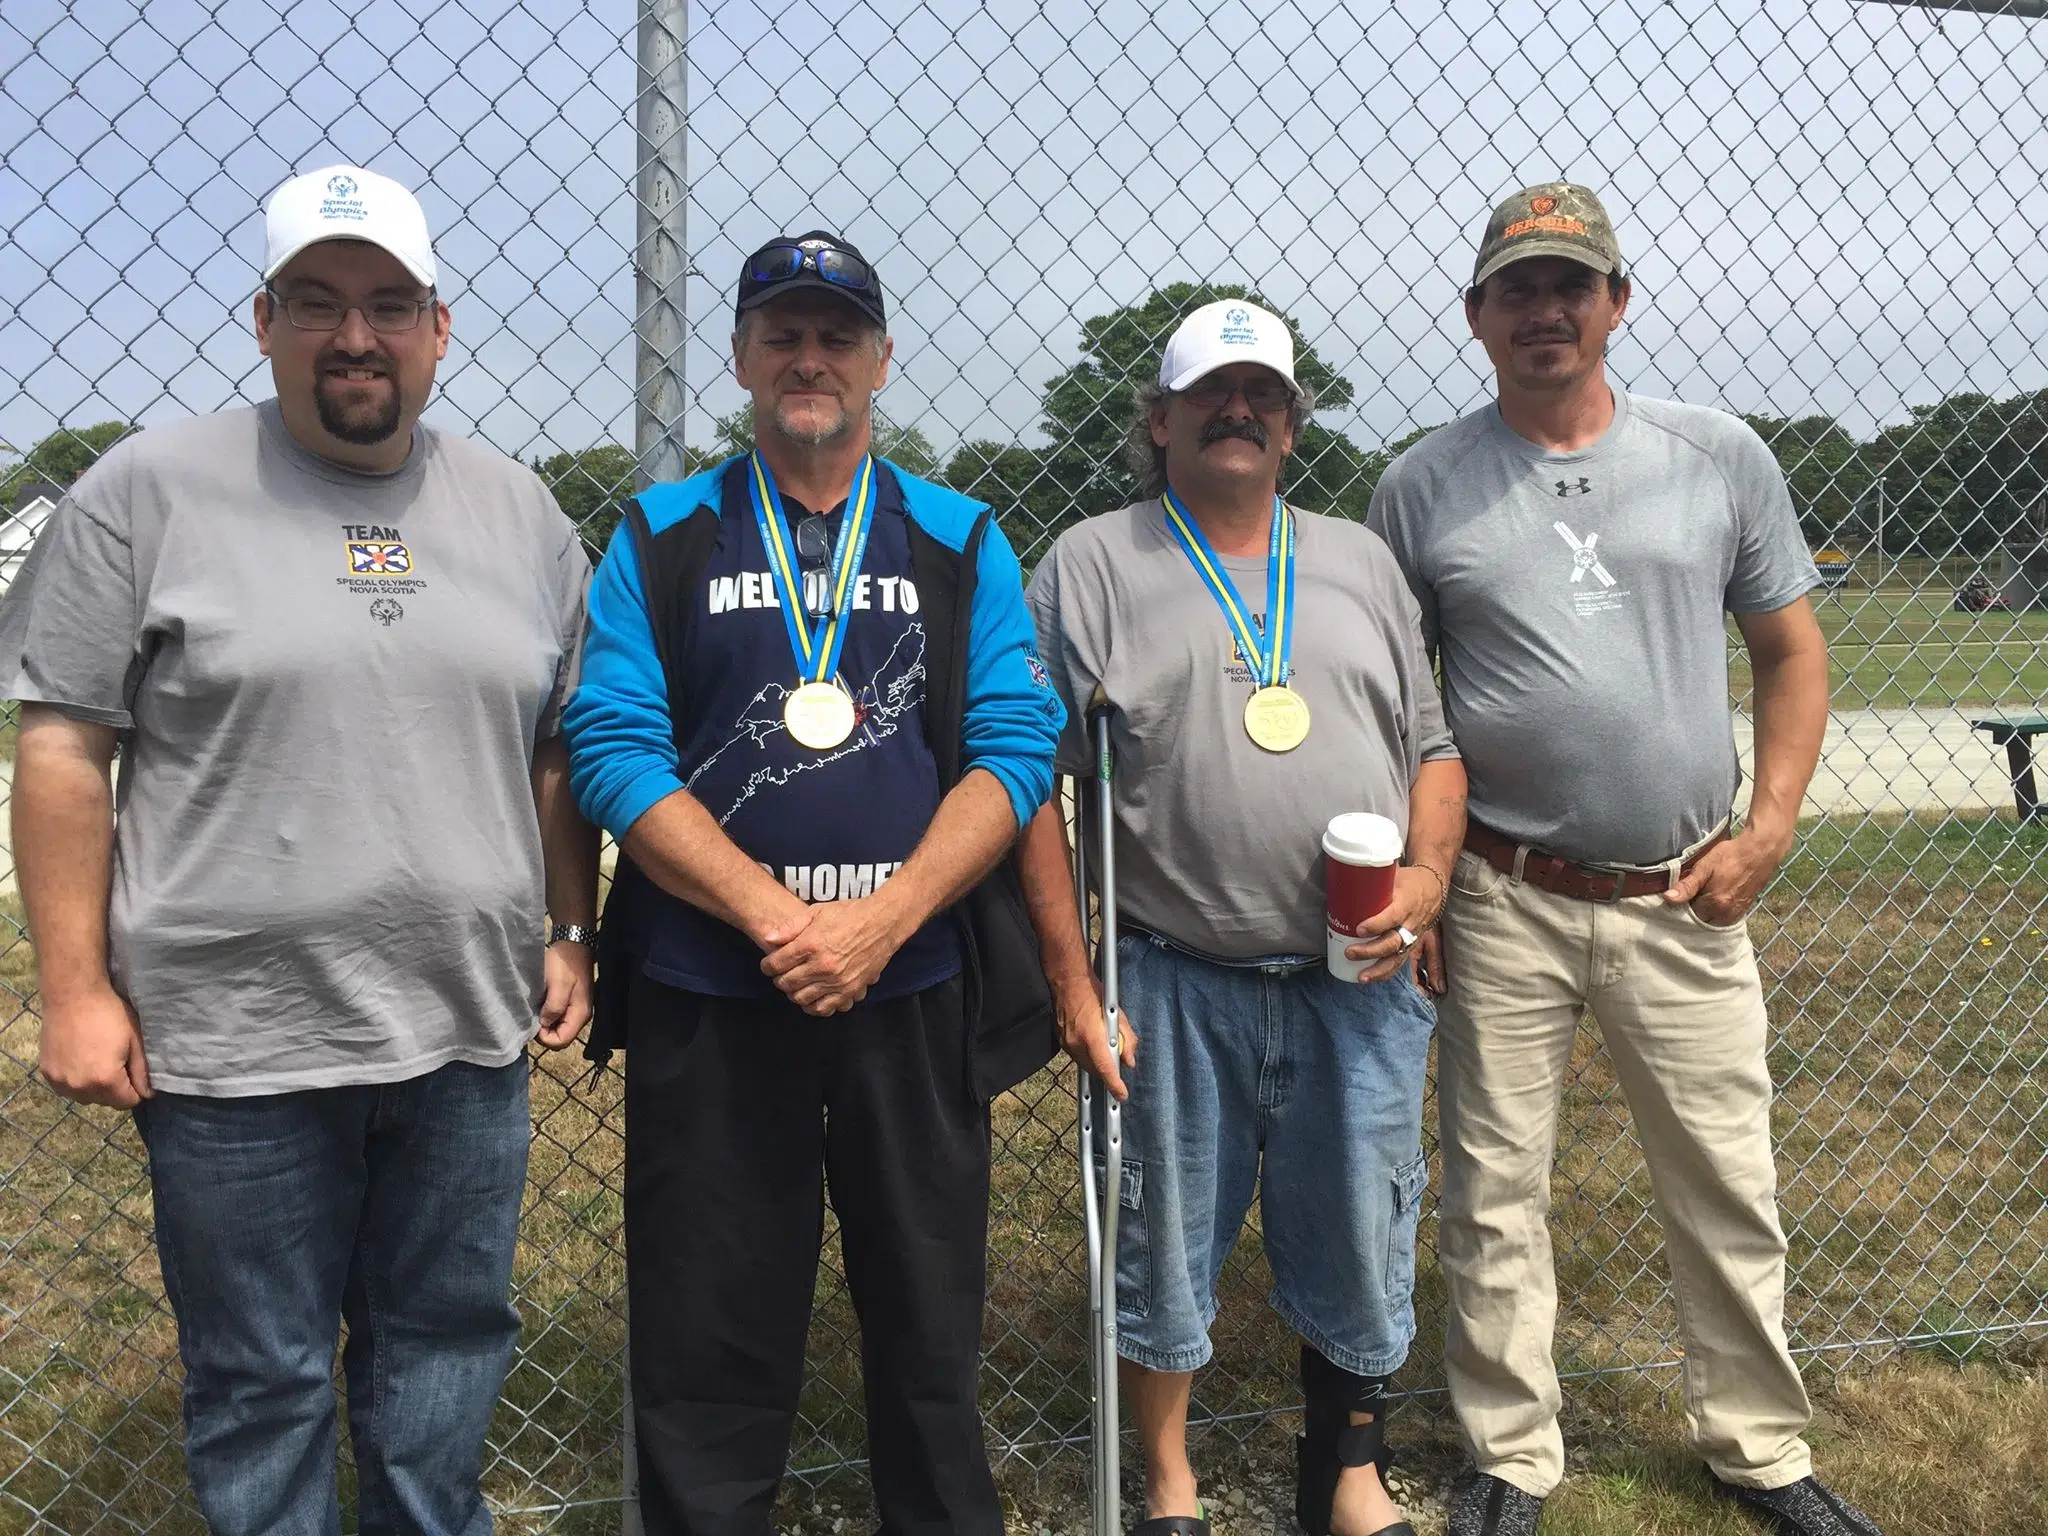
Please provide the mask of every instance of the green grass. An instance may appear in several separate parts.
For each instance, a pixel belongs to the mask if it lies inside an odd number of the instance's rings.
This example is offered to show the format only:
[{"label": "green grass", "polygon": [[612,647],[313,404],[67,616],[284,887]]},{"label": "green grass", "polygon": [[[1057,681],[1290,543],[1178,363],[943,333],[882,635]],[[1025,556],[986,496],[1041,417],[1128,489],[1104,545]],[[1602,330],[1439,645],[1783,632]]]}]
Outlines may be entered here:
[{"label": "green grass", "polygon": [[1992,877],[2034,870],[2048,854],[2048,822],[2019,823],[2007,816],[1950,816],[1932,812],[1914,816],[1879,816],[1817,820],[1801,825],[1799,840],[1772,888],[1768,903],[1775,907],[1818,898],[1839,887],[1847,871],[1859,882],[1909,875],[1921,882],[1955,881],[1968,884]]},{"label": "green grass", "polygon": [[[1812,1435],[1817,1468],[1832,1487],[1871,1514],[1884,1530],[1924,1536],[2011,1536],[2048,1529],[2048,1372],[2001,1359],[1960,1369],[1933,1363],[1897,1362],[1870,1376],[1844,1381],[1820,1396]],[[1672,1410],[1637,1400],[1619,1418],[1614,1432],[1593,1431],[1587,1459],[1546,1506],[1544,1528],[1548,1536],[1752,1536],[1758,1526],[1713,1496]]]},{"label": "green grass", "polygon": [[[126,1114],[68,1107],[32,1078],[36,1039],[32,955],[21,933],[19,898],[0,895],[0,1253],[0,1402],[6,1404],[6,1433],[0,1436],[0,1533],[151,1530],[153,1536],[204,1536],[186,1488],[181,1456],[175,1338],[149,1236],[150,1212],[140,1144]],[[616,1529],[616,1511],[602,1507],[557,1515],[557,1505],[613,1499],[619,1486],[623,1251],[618,1194],[622,1164],[620,1080],[615,1073],[586,1089],[580,1058],[553,1056],[534,1075],[535,1131],[515,1297],[525,1322],[520,1357],[506,1384],[492,1434],[497,1454],[485,1488],[502,1515],[497,1529],[509,1533]]]},{"label": "green grass", "polygon": [[[1995,706],[2037,709],[2048,701],[2048,612],[1955,614],[1946,595],[1902,590],[1839,589],[1816,597],[1815,610],[1830,648],[1831,699],[1834,708],[1938,708]],[[1749,707],[1753,678],[1734,620],[1729,620],[1731,688],[1742,707]]]},{"label": "green grass", "polygon": [[[1814,1384],[1815,1419],[1808,1436],[1824,1479],[1888,1531],[1923,1536],[2018,1536],[2048,1530],[2048,1373],[2039,1352],[2013,1348],[2008,1346],[1959,1366],[1931,1355],[1908,1354],[1866,1373]],[[1545,1536],[1756,1536],[1758,1525],[1717,1496],[1687,1440],[1676,1392],[1635,1379],[1568,1395],[1563,1420],[1570,1468],[1543,1511]],[[1242,1439],[1208,1436],[1195,1457],[1216,1536],[1298,1536],[1292,1518],[1292,1438],[1299,1421],[1291,1412],[1244,1430]],[[1450,1422],[1420,1417],[1411,1406],[1396,1413],[1390,1430],[1398,1454],[1395,1476],[1420,1536],[1443,1536],[1441,1500],[1463,1465],[1463,1449]],[[1084,1536],[1087,1494],[1070,1462],[1024,1476],[1013,1466],[999,1473],[1009,1530],[1017,1536]],[[862,1488],[849,1480],[784,1503],[777,1527],[788,1536],[817,1536],[872,1527],[872,1511]],[[1126,1454],[1123,1493],[1126,1519],[1135,1519],[1141,1492],[1132,1455]]]},{"label": "green grass", "polygon": [[[1884,1356],[1883,1340],[1927,1335],[1926,1360],[1984,1360],[2024,1325],[2048,1334],[2048,828],[1989,819],[1874,818],[1813,824],[1751,927],[1771,993],[1782,1199],[1794,1261],[1787,1320],[1823,1387],[1833,1369]],[[67,1109],[30,1077],[35,1037],[26,942],[6,943],[19,905],[0,905],[0,1252],[0,1403],[0,1533],[45,1529],[114,1530],[106,1511],[164,1532],[196,1531],[177,1450],[175,1339],[160,1300],[138,1144],[125,1116]],[[586,1087],[579,1059],[547,1057],[535,1077],[533,1170],[517,1276],[526,1337],[497,1421],[488,1489],[507,1532],[610,1529],[601,1505],[618,1487],[622,1120],[616,1074]],[[1675,1441],[1598,1438],[1642,1393],[1671,1387],[1674,1322],[1645,1175],[1613,1075],[1590,1022],[1575,1046],[1552,1196],[1562,1297],[1557,1346],[1567,1369],[1622,1372],[1567,1387],[1577,1426],[1601,1450],[1559,1511],[1560,1531],[1718,1531]],[[984,1404],[994,1438],[1022,1448],[1001,1475],[1021,1519],[1072,1497],[1078,1460],[1043,1443],[1083,1431],[1086,1411],[1071,1069],[1062,1065],[999,1102]],[[1253,1230],[1222,1277],[1215,1365],[1197,1384],[1197,1416],[1228,1417],[1294,1401],[1294,1347],[1263,1301],[1270,1279]],[[813,1474],[863,1449],[854,1322],[829,1239],[794,1465]],[[1417,1304],[1422,1332],[1405,1385],[1433,1395],[1444,1307],[1426,1206]],[[1285,1467],[1286,1425],[1200,1430],[1198,1455]],[[1449,1422],[1409,1409],[1407,1437],[1451,1443]],[[1922,1489],[1963,1510],[1969,1490],[1935,1482]],[[858,1508],[857,1479],[833,1479],[829,1497]],[[2006,1476],[1986,1450],[1977,1467],[1983,1478]]]}]

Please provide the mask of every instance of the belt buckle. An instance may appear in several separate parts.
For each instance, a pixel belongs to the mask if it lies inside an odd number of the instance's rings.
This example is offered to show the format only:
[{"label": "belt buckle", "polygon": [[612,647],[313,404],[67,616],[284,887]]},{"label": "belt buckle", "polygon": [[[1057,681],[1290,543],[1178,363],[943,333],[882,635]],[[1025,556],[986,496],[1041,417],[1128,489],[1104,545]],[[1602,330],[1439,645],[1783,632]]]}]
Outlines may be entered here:
[{"label": "belt buckle", "polygon": [[[1624,899],[1629,871],[1605,866],[1578,864],[1576,867],[1589,887],[1586,899],[1601,904],[1615,904]],[[1609,876],[1613,878],[1614,884],[1611,892],[1601,893],[1597,882]]]}]

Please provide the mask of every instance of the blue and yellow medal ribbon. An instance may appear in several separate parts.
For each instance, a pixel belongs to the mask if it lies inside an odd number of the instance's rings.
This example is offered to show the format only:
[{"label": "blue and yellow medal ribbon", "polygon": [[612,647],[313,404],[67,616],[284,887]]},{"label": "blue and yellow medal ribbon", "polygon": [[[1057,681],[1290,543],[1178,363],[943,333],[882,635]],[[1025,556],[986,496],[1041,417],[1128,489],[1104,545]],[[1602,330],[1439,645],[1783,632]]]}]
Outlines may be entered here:
[{"label": "blue and yellow medal ribbon", "polygon": [[771,572],[801,683],[829,683],[836,674],[846,639],[847,623],[872,522],[874,503],[874,457],[865,454],[857,471],[830,565],[831,601],[821,632],[813,634],[804,602],[793,543],[780,495],[771,472],[756,451],[749,459],[750,497],[762,543],[769,552]]},{"label": "blue and yellow medal ribbon", "polygon": [[1224,615],[1253,674],[1256,687],[1282,687],[1290,678],[1295,599],[1295,533],[1292,515],[1276,494],[1269,547],[1267,578],[1266,634],[1264,638],[1227,572],[1177,494],[1169,486],[1163,497],[1167,524]]}]

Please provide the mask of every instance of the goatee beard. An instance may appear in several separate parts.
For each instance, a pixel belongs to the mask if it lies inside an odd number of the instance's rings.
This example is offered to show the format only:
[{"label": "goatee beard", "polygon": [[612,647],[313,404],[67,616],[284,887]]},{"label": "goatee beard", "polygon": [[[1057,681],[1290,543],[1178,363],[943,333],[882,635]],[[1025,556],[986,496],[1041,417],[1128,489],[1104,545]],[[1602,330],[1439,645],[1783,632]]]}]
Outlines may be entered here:
[{"label": "goatee beard", "polygon": [[840,416],[832,426],[821,428],[795,426],[779,407],[775,412],[775,425],[782,435],[793,442],[810,447],[821,447],[844,439],[852,432],[855,423],[853,416],[842,407]]},{"label": "goatee beard", "polygon": [[316,408],[322,427],[338,440],[357,446],[370,446],[386,441],[394,434],[399,424],[400,406],[396,388],[391,392],[383,409],[370,419],[346,412],[330,396],[323,384],[315,390]]}]

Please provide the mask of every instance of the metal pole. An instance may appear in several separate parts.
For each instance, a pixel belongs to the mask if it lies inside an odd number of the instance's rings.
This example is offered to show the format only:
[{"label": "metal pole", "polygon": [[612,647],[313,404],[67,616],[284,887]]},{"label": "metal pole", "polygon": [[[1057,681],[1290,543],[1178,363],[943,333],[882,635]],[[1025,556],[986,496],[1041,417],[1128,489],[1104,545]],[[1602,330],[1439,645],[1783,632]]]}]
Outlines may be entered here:
[{"label": "metal pole", "polygon": [[[684,479],[683,449],[686,244],[687,0],[639,0],[636,118],[636,402],[635,445],[638,485]],[[621,1536],[643,1536],[639,1502],[636,1433],[630,1369],[630,1314],[627,1310],[623,1372]]]},{"label": "metal pole", "polygon": [[[1097,1266],[1092,1285],[1095,1417],[1093,1428],[1096,1491],[1093,1505],[1097,1536],[1117,1536],[1121,1532],[1116,1267],[1122,1165],[1121,1106],[1104,1084],[1093,1083],[1082,1073],[1085,1090],[1100,1104],[1105,1173],[1100,1198],[1100,1249],[1091,1255]],[[1101,979],[1108,1051],[1113,1061],[1119,1058],[1121,1032],[1118,952],[1119,922],[1115,864],[1114,755],[1109,707],[1101,705],[1091,711],[1096,765],[1096,829],[1099,839],[1098,891],[1100,926],[1098,968]]]},{"label": "metal pole", "polygon": [[684,285],[688,264],[685,237],[686,191],[686,0],[640,0],[638,33],[636,315],[636,453],[641,484],[684,478],[683,431],[685,399],[683,360],[686,325]]},{"label": "metal pole", "polygon": [[[1102,1207],[1095,1174],[1095,1106],[1098,1086],[1085,1067],[1077,1072],[1077,1151],[1082,1190],[1087,1281],[1091,1474],[1090,1478],[1091,1536],[1116,1536],[1112,1516],[1107,1512],[1103,1464],[1101,1382],[1099,1337],[1104,1313]],[[1074,797],[1073,864],[1077,908],[1086,942],[1089,925],[1089,814],[1086,782],[1077,776],[1071,782]]]},{"label": "metal pole", "polygon": [[630,1369],[630,1307],[622,1304],[625,1325],[622,1358],[623,1395],[622,1428],[622,1475],[620,1536],[644,1536],[639,1500],[636,1433]]},{"label": "metal pole", "polygon": [[1884,535],[1885,513],[1885,483],[1881,477],[1875,485],[1879,586],[1883,585],[1885,570],[1885,540]]}]

